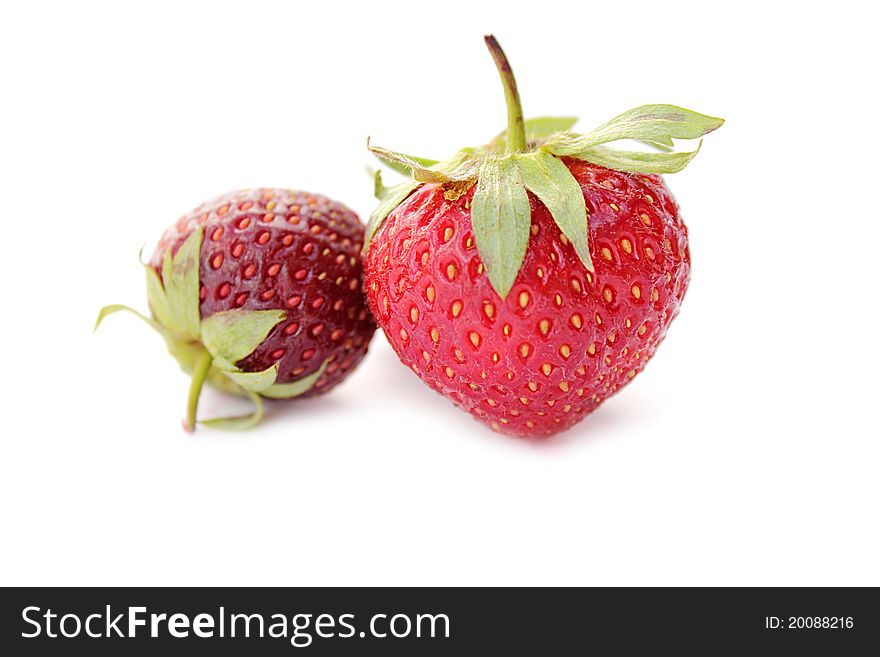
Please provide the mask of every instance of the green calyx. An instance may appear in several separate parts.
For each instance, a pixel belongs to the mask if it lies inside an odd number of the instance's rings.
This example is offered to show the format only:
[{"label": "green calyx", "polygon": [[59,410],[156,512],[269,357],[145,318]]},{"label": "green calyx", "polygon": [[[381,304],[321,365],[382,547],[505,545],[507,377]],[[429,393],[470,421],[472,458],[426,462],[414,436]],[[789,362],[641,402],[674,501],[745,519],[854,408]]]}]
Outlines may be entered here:
[{"label": "green calyx", "polygon": [[[699,152],[701,140],[693,151],[674,152],[674,139],[698,139],[721,126],[725,121],[672,105],[660,104],[641,106],[623,113],[587,134],[577,134],[571,131],[577,120],[573,117],[543,117],[524,120],[515,80],[507,59],[494,36],[484,37],[501,76],[508,110],[508,128],[483,147],[463,149],[446,162],[416,157],[367,144],[368,148],[389,167],[410,176],[410,180],[386,187],[377,171],[375,181],[375,194],[379,202],[368,223],[364,251],[387,217],[421,185],[431,183],[443,185],[447,199],[454,200],[475,186],[470,210],[476,244],[492,286],[502,299],[509,293],[524,259],[530,232],[530,209],[527,191],[531,193],[545,205],[562,233],[571,242],[584,266],[593,272],[590,254],[588,216],[582,189],[561,158],[568,157],[629,173],[663,174],[680,172]],[[606,145],[621,140],[631,140],[657,150],[647,152],[619,150]]]},{"label": "green calyx", "polygon": [[100,310],[95,326],[95,331],[105,317],[120,311],[132,312],[162,336],[171,354],[192,378],[183,426],[190,432],[195,428],[198,403],[203,385],[207,383],[224,392],[250,398],[256,409],[248,415],[199,421],[202,425],[224,430],[241,430],[256,425],[263,417],[263,398],[284,399],[298,396],[311,389],[326,369],[326,362],[315,372],[292,383],[277,383],[278,364],[259,372],[242,372],[236,364],[251,354],[286,316],[284,310],[233,310],[216,313],[204,319],[199,314],[199,266],[203,232],[199,229],[188,237],[173,256],[169,250],[163,259],[161,279],[151,265],[145,264],[148,301],[152,316],[146,316],[127,306],[115,304],[106,306]]}]

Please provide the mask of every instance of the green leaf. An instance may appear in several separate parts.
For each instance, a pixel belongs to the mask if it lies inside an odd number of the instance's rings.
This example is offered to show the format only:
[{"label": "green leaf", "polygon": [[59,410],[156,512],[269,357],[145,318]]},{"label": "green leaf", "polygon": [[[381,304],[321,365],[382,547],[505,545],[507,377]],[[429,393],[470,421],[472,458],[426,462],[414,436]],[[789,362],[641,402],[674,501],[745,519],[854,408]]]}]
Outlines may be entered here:
[{"label": "green leaf", "polygon": [[167,334],[164,328],[156,321],[127,306],[118,304],[113,304],[102,307],[99,313],[94,325],[93,332],[97,330],[99,326],[106,317],[112,314],[122,311],[128,312],[133,314],[149,325],[155,330],[165,337]]},{"label": "green leaf", "polygon": [[215,313],[202,321],[201,332],[202,343],[213,356],[233,364],[248,356],[263,342],[273,328],[285,318],[285,312],[281,310],[232,310]]},{"label": "green leaf", "polygon": [[213,368],[221,373],[237,385],[249,391],[258,392],[272,385],[275,381],[277,377],[278,365],[276,364],[265,370],[258,372],[243,372],[234,364],[221,357],[214,357],[212,363]]},{"label": "green leaf", "polygon": [[524,124],[527,140],[532,140],[549,136],[554,133],[569,130],[578,122],[577,117],[537,117],[525,120]]},{"label": "green leaf", "polygon": [[203,232],[200,227],[186,239],[172,259],[167,253],[163,265],[163,284],[171,325],[166,325],[169,329],[197,340],[199,336],[200,313],[199,306],[199,275],[200,253]]},{"label": "green leaf", "polygon": [[544,150],[560,156],[574,156],[594,146],[623,139],[632,139],[666,147],[672,147],[672,139],[693,139],[701,137],[723,125],[723,119],[708,116],[672,105],[656,104],[642,106],[625,112],[586,135],[561,134],[551,139],[543,146]]},{"label": "green leaf", "polygon": [[259,395],[253,392],[247,391],[247,395],[253,402],[255,406],[254,412],[247,415],[224,418],[218,418],[200,421],[199,424],[214,429],[228,431],[242,431],[251,428],[260,422],[264,415],[264,405],[263,401]]},{"label": "green leaf", "polygon": [[212,366],[217,369],[224,373],[233,373],[241,371],[236,365],[219,356],[215,356],[212,362]]},{"label": "green leaf", "polygon": [[[374,152],[374,155],[390,168],[395,171],[403,175],[408,176],[412,173],[411,168],[395,160],[388,160]],[[405,157],[423,167],[428,168],[437,164],[439,161],[426,158],[416,156],[406,155]]]},{"label": "green leaf", "polygon": [[[558,132],[570,130],[578,121],[577,117],[536,117],[524,120],[524,128],[527,142],[532,142],[547,137]],[[502,148],[506,146],[506,137],[507,133],[506,130],[498,134],[492,141],[492,143]]]},{"label": "green leaf", "polygon": [[587,213],[583,192],[580,186],[563,162],[549,153],[540,151],[533,153],[522,155],[516,159],[520,176],[527,189],[534,193],[548,209],[557,225],[565,236],[571,241],[581,261],[588,270],[594,271],[589,250]]},{"label": "green leaf", "polygon": [[312,388],[324,372],[327,367],[329,361],[325,361],[317,371],[301,379],[290,383],[280,384],[274,384],[259,393],[267,398],[284,399],[292,398],[303,394]]},{"label": "green leaf", "polygon": [[461,150],[448,160],[431,164],[429,168],[421,163],[434,161],[409,156],[372,146],[368,143],[368,148],[381,159],[387,163],[396,162],[412,173],[414,180],[387,187],[383,184],[380,172],[376,172],[374,179],[374,195],[381,200],[371,215],[367,225],[363,253],[367,252],[371,240],[391,212],[397,207],[422,183],[428,182],[441,183],[461,183],[475,179],[479,165],[473,156],[473,149],[467,148]]},{"label": "green leaf", "polygon": [[671,139],[694,139],[699,138],[718,128],[724,123],[723,119],[712,117],[672,105],[663,104],[641,106],[623,113],[587,135],[594,145],[624,139],[630,139],[656,141],[668,146],[672,146]]},{"label": "green leaf", "polygon": [[701,141],[696,150],[689,152],[667,153],[651,153],[624,151],[602,146],[593,147],[582,152],[573,157],[605,167],[629,172],[665,174],[678,172],[685,168],[700,150]]},{"label": "green leaf", "polygon": [[[187,373],[192,373],[198,361],[205,351],[199,342],[178,339],[157,321],[123,305],[114,304],[102,307],[95,325],[96,330],[106,316],[122,311],[131,312],[149,325],[164,338],[168,351],[178,363],[183,371]],[[244,395],[242,388],[227,377],[226,373],[214,368],[208,374],[208,382],[216,388],[230,394]],[[230,365],[232,371],[237,371],[234,365]],[[215,367],[217,362],[215,358]]]},{"label": "green leaf", "polygon": [[528,195],[518,172],[515,156],[487,157],[482,165],[471,205],[471,216],[477,248],[483,261],[491,284],[501,298],[506,298],[516,278],[524,259],[530,232],[530,207]]},{"label": "green leaf", "polygon": [[446,172],[452,182],[465,182],[467,181],[476,182],[477,175],[480,171],[482,164],[479,158],[474,157],[474,148],[463,148],[447,160],[434,165],[435,168]]},{"label": "green leaf", "polygon": [[382,192],[383,196],[371,215],[366,228],[365,240],[363,248],[364,254],[368,249],[370,241],[390,213],[395,209],[416,189],[422,184],[415,180],[402,183],[391,187],[383,188]]},{"label": "green leaf", "polygon": [[479,160],[474,157],[474,149],[470,148],[463,148],[450,158],[436,164],[431,167],[434,170],[442,171],[448,177],[449,181],[458,182],[475,179],[481,165]]},{"label": "green leaf", "polygon": [[199,335],[200,314],[199,307],[199,260],[203,229],[199,228],[188,237],[173,257],[169,248],[163,258],[161,279],[150,264],[144,264],[146,273],[148,302],[151,310],[157,321],[169,331],[181,337],[197,340]]},{"label": "green leaf", "polygon": [[[441,162],[437,162],[414,157],[379,147],[371,146],[368,140],[368,148],[381,160],[396,170],[402,169],[407,173],[411,173],[414,179],[419,182],[430,183],[445,183],[453,181],[460,181],[475,177],[478,165],[474,162],[468,162],[473,159],[473,149],[468,148],[462,149],[449,159]],[[433,162],[429,165],[424,165],[423,162]]]},{"label": "green leaf", "polygon": [[[150,264],[144,263],[146,278],[148,305],[153,315],[161,325],[173,331],[174,320],[172,316],[161,280],[156,272]],[[164,258],[168,261],[169,272],[171,266],[170,262],[171,256],[168,252]]]},{"label": "green leaf", "polygon": [[421,182],[435,182],[439,183],[446,182],[450,180],[446,173],[430,168],[419,162],[417,158],[380,147],[372,146],[368,140],[367,147],[378,158],[396,170],[406,173],[411,173],[415,179]]},{"label": "green leaf", "polygon": [[384,185],[382,178],[381,170],[377,170],[373,172],[374,186],[374,197],[380,200],[388,194],[388,187]]},{"label": "green leaf", "polygon": [[[258,372],[243,372],[238,370],[234,371],[223,370],[225,375],[231,380],[245,390],[253,392],[260,392],[268,388],[274,384],[277,377],[278,369],[278,365],[276,364],[265,370]],[[216,359],[213,366],[217,366]]]},{"label": "green leaf", "polygon": [[665,139],[659,138],[655,140],[649,139],[645,139],[635,140],[637,141],[651,147],[664,152],[668,152],[674,150],[674,143],[671,138]]},{"label": "green leaf", "polygon": [[[206,350],[199,342],[185,341],[168,338],[166,342],[168,350],[186,374],[191,374],[194,370]],[[206,380],[210,385],[217,389],[232,395],[244,395],[245,391],[228,378],[224,372],[212,366],[208,373]]]}]

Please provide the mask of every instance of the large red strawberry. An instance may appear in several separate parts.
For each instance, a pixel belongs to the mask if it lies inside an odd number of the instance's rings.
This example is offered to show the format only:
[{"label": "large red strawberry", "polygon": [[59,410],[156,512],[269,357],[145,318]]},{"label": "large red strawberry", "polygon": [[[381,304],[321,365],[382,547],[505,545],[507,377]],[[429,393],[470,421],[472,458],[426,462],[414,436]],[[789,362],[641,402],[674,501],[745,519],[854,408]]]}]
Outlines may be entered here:
[{"label": "large red strawberry", "polygon": [[[285,399],[324,393],[343,380],[363,358],[375,328],[363,297],[360,253],[365,231],[357,216],[346,207],[323,196],[285,189],[255,189],[231,193],[208,202],[184,216],[164,233],[146,269],[150,317],[141,316],[165,337],[169,350],[192,379],[185,427],[194,428],[199,395],[204,381],[226,392],[251,396],[257,408],[251,416],[203,421],[213,427],[239,429],[254,425],[262,415],[262,398]],[[114,304],[101,310],[97,323],[113,312],[132,309]]]},{"label": "large red strawberry", "polygon": [[[411,181],[386,189],[377,174],[377,195],[381,200],[367,230],[365,281],[369,305],[401,360],[433,388],[498,431],[528,437],[549,436],[573,425],[634,378],[651,358],[677,313],[688,284],[690,269],[687,233],[675,201],[658,174],[680,171],[697,152],[672,153],[673,138],[695,139],[719,127],[724,121],[669,105],[647,105],[624,113],[585,136],[568,132],[575,119],[542,118],[524,122],[514,79],[503,53],[493,37],[485,38],[501,74],[508,105],[508,130],[484,147],[463,150],[446,162],[439,163],[373,147],[380,159],[412,173]],[[623,139],[639,140],[661,152],[625,152],[604,145]]]}]

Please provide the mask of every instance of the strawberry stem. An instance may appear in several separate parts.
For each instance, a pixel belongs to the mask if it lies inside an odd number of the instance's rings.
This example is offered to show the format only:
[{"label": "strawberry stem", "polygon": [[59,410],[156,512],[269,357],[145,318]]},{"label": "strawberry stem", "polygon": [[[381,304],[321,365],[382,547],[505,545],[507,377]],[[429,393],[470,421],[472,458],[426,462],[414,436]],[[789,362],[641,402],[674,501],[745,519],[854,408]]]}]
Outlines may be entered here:
[{"label": "strawberry stem", "polygon": [[194,431],[196,424],[197,409],[202,388],[213,361],[212,356],[206,349],[196,362],[190,385],[187,406],[187,414],[184,420],[183,426],[186,431],[190,432]]},{"label": "strawberry stem", "polygon": [[504,52],[493,35],[485,35],[484,40],[494,60],[503,84],[508,115],[507,140],[507,151],[513,153],[524,152],[527,147],[522,109],[514,75]]}]

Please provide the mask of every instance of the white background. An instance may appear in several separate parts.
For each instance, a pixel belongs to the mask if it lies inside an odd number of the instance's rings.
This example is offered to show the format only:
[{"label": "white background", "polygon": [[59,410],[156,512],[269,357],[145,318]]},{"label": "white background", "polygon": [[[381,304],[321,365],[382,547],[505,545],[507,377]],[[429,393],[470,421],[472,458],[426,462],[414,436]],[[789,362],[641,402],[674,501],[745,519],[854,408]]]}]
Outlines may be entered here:
[{"label": "white background", "polygon": [[[5,3],[0,11],[0,164],[2,229],[3,433],[0,460],[0,583],[125,585],[546,584],[880,585],[877,255],[880,244],[876,22],[870,3],[754,3],[424,2],[376,3],[289,2]],[[427,389],[397,360],[380,333],[362,367],[330,396],[277,409],[266,423],[248,434],[183,433],[179,427],[188,383],[157,337],[130,316],[113,316],[95,336],[90,331],[98,307],[114,301],[146,308],[138,251],[185,211],[222,191],[253,186],[285,186],[326,193],[367,216],[373,205],[365,140],[434,158],[486,140],[505,125],[502,91],[481,36],[495,32],[513,62],[527,115],[578,114],[586,130],[637,104],[666,101],[728,119],[687,171],[667,178],[690,227],[694,270],[684,309],[652,364],[631,386],[570,432],[540,444],[495,435]],[[208,394],[202,410],[219,413],[222,399]]]}]

